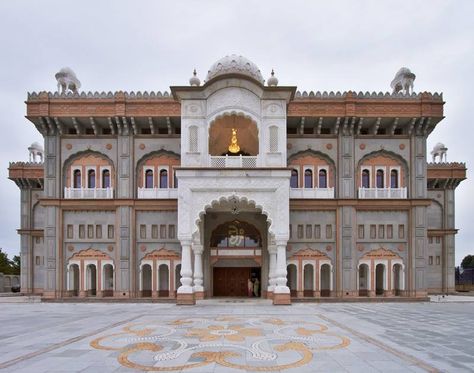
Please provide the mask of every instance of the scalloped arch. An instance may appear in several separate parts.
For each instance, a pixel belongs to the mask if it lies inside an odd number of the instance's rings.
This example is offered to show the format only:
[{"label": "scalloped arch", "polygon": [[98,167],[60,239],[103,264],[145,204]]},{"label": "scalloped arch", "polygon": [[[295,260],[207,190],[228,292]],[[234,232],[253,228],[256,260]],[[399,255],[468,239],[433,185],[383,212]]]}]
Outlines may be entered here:
[{"label": "scalloped arch", "polygon": [[398,154],[391,151],[383,150],[378,150],[376,151],[370,152],[360,159],[357,165],[357,170],[361,170],[360,169],[363,163],[364,162],[372,158],[379,156],[384,156],[395,160],[399,162],[400,162],[404,169],[406,179],[408,180],[409,173],[409,169],[407,161],[401,156]]},{"label": "scalloped arch", "polygon": [[257,203],[256,201],[245,196],[242,196],[236,193],[232,193],[227,195],[222,195],[212,201],[201,208],[201,210],[196,214],[198,215],[195,220],[195,224],[194,229],[192,233],[193,236],[198,232],[200,224],[203,220],[204,216],[208,210],[216,207],[222,203],[226,202],[230,202],[235,199],[236,199],[238,203],[243,203],[253,207],[263,215],[265,215],[267,219],[269,233],[273,236],[272,226],[273,222],[268,211],[264,209],[262,205]]},{"label": "scalloped arch", "polygon": [[152,151],[145,154],[137,161],[136,166],[137,164],[137,169],[146,161],[154,157],[167,156],[180,160],[180,155],[174,152],[162,149],[154,151]]},{"label": "scalloped arch", "polygon": [[294,160],[308,155],[314,156],[325,160],[335,169],[335,163],[331,157],[324,153],[320,151],[316,151],[311,149],[307,149],[307,150],[300,151],[290,156],[287,161],[289,165],[289,163]]}]

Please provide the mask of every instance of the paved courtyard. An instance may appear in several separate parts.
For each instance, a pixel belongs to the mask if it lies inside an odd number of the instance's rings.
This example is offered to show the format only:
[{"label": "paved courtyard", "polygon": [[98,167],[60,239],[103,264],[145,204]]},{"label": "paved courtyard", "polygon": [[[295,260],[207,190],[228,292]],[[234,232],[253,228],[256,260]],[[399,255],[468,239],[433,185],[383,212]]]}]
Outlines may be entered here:
[{"label": "paved courtyard", "polygon": [[0,370],[7,372],[102,372],[165,371],[180,372],[332,372],[474,372],[474,334],[472,330],[474,302],[391,303],[376,303],[298,304],[276,307],[264,301],[245,303],[239,301],[212,300],[202,302],[195,307],[177,306],[173,304],[142,304],[46,303],[0,304]]}]

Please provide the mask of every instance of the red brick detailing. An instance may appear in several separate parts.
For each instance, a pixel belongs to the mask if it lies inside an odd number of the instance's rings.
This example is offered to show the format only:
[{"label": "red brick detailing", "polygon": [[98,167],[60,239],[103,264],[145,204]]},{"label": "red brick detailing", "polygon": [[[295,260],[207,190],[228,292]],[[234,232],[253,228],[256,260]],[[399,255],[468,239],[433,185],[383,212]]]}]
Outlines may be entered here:
[{"label": "red brick detailing", "polygon": [[159,187],[159,169],[164,166],[168,168],[168,187],[174,187],[174,168],[175,168],[180,166],[180,160],[178,155],[174,156],[166,154],[157,154],[147,159],[142,163],[142,167],[139,169],[137,169],[138,185],[140,188],[144,187],[143,174],[144,176],[144,168],[149,167],[153,169],[154,183],[154,187]]},{"label": "red brick detailing", "polygon": [[182,293],[178,293],[176,299],[176,304],[179,305],[195,305],[196,302],[195,301],[194,295],[193,293],[189,294],[188,293],[184,294]]},{"label": "red brick detailing", "polygon": [[106,149],[111,150],[112,148],[112,144],[108,143],[107,145],[106,143]]},{"label": "red brick detailing", "polygon": [[73,168],[74,169],[81,169],[81,187],[87,187],[87,173],[91,166],[95,169],[95,184],[98,189],[101,184],[101,167],[105,167],[109,166],[111,175],[110,174],[110,179],[111,187],[114,187],[115,174],[113,165],[109,161],[108,159],[97,154],[85,154],[81,156],[73,160],[73,161],[68,167],[66,171],[66,187],[74,187],[71,178]]},{"label": "red brick detailing", "polygon": [[390,167],[398,167],[400,172],[399,178],[400,182],[398,187],[400,188],[406,186],[405,171],[404,165],[397,159],[396,159],[384,154],[372,156],[362,161],[358,170],[357,171],[357,186],[361,188],[361,172],[364,167],[370,167],[371,172],[370,176],[371,180],[371,186],[374,187],[376,186],[376,173],[377,171],[375,167],[380,166],[383,168],[384,174],[384,188],[390,186]]},{"label": "red brick detailing", "polygon": [[369,260],[378,259],[390,259],[388,260],[397,259],[401,259],[401,257],[396,253],[392,251],[381,247],[381,248],[373,250],[365,254],[362,258],[363,259],[371,259]]},{"label": "red brick detailing", "polygon": [[282,294],[280,293],[274,293],[273,296],[273,304],[276,305],[291,305],[291,298],[289,293]]},{"label": "red brick detailing", "polygon": [[327,177],[327,187],[331,188],[334,187],[334,175],[335,171],[333,166],[325,159],[320,157],[316,154],[311,154],[305,153],[300,156],[295,157],[290,160],[289,167],[295,166],[298,170],[299,178],[298,183],[298,187],[304,187],[304,166],[313,166],[313,187],[318,187],[319,179],[318,171],[318,167],[324,167],[329,170]]}]

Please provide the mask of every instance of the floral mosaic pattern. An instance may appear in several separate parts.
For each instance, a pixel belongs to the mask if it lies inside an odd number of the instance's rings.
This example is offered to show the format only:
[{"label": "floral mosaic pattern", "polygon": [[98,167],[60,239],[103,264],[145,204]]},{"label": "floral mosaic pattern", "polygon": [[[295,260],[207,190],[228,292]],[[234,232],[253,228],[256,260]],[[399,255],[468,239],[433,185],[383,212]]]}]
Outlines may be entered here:
[{"label": "floral mosaic pattern", "polygon": [[341,349],[351,344],[349,338],[331,332],[325,324],[301,320],[284,321],[278,318],[260,317],[249,318],[228,316],[209,318],[195,318],[159,320],[150,317],[144,318],[142,322],[129,324],[111,334],[103,335],[90,342],[91,347],[99,350],[118,351],[118,362],[125,367],[146,371],[180,371],[215,364],[234,369],[257,371],[278,371],[305,366],[317,356],[318,351]]}]

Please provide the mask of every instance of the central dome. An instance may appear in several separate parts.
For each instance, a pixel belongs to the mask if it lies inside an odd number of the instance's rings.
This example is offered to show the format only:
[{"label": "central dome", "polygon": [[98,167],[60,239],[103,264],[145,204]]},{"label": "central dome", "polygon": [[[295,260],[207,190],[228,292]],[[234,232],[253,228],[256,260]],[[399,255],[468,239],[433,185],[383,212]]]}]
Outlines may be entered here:
[{"label": "central dome", "polygon": [[264,80],[260,71],[256,65],[245,57],[233,54],[224,57],[219,60],[213,64],[209,70],[206,79],[206,83],[213,79],[219,76],[229,74],[239,74],[247,76],[255,80],[259,83],[263,85]]}]

